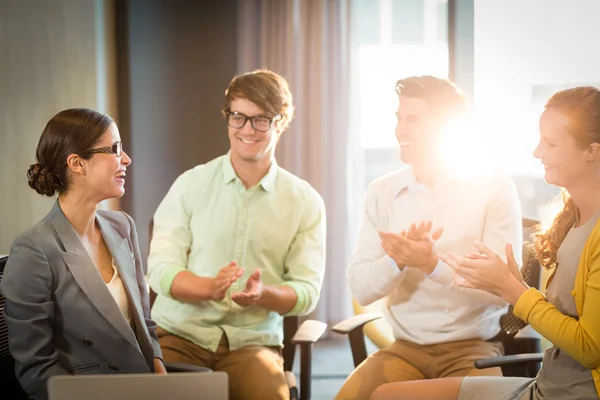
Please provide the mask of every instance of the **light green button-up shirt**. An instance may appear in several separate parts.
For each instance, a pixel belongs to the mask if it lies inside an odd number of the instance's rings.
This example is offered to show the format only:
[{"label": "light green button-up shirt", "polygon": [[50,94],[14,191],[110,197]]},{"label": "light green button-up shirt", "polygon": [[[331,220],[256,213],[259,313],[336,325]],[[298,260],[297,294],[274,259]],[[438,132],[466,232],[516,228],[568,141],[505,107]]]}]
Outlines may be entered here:
[{"label": "light green button-up shirt", "polygon": [[[155,213],[153,234],[148,262],[150,287],[158,294],[152,310],[152,317],[161,328],[214,352],[224,332],[227,336],[231,350],[250,345],[279,346],[283,340],[282,315],[257,306],[241,307],[231,300],[230,293],[243,290],[250,274],[256,269],[261,269],[263,283],[267,285],[288,285],[296,291],[298,300],[288,315],[302,315],[310,313],[315,307],[319,297],[325,266],[325,246],[326,224],[324,203],[319,194],[306,182],[279,167],[274,160],[265,177],[255,186],[247,190],[235,173],[228,154],[184,172],[174,183]],[[223,300],[191,304],[181,302],[171,297],[170,289],[175,276],[186,269],[201,277],[213,277],[233,259],[245,270],[243,277],[234,283]]]}]

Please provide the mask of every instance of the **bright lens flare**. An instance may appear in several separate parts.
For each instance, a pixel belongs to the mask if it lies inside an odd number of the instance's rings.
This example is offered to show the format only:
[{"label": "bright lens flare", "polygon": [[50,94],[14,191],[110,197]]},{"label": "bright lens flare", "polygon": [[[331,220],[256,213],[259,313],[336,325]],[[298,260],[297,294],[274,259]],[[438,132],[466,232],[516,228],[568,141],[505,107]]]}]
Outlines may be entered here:
[{"label": "bright lens flare", "polygon": [[438,151],[447,167],[456,175],[465,177],[476,176],[491,169],[493,164],[489,155],[489,151],[490,143],[487,143],[485,135],[481,135],[475,127],[472,117],[463,117],[449,122],[443,130]]}]

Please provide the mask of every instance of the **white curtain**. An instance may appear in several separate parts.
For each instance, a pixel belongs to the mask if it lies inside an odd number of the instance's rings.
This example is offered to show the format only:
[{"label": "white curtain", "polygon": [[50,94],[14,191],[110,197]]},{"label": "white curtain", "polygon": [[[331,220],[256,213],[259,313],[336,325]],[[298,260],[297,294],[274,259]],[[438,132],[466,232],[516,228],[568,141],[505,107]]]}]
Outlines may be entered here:
[{"label": "white curtain", "polygon": [[324,199],[327,211],[327,265],[321,298],[314,317],[331,324],[338,322],[351,314],[350,296],[345,272],[348,264],[354,232],[355,204],[349,205],[354,196],[349,196],[350,179],[356,181],[352,167],[351,149],[355,148],[350,127],[350,73],[349,39],[350,9],[349,0],[238,0],[238,70],[243,73],[258,68],[267,68],[284,76],[290,84],[296,108],[296,116],[289,129],[284,133],[277,149],[276,158],[282,167],[311,183]]}]

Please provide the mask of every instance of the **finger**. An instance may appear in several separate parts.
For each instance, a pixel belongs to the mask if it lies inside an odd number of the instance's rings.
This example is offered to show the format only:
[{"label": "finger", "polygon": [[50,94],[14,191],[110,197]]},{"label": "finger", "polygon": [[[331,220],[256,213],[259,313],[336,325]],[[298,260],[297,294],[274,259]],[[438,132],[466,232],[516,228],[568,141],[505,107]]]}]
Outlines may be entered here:
[{"label": "finger", "polygon": [[406,236],[407,234],[406,230],[402,230],[400,234],[400,236]]},{"label": "finger", "polygon": [[478,268],[479,264],[476,263],[476,261],[461,257],[451,252],[446,253],[440,253],[438,256],[449,266],[456,271],[460,270],[463,271],[465,270],[470,271],[476,270]]},{"label": "finger", "polygon": [[415,237],[416,231],[416,227],[415,223],[412,223],[409,228],[407,235],[411,239]]},{"label": "finger", "polygon": [[242,274],[240,274],[234,271],[231,271],[224,273],[219,276],[219,279],[224,280],[231,281],[229,282],[234,282],[242,276]]},{"label": "finger", "polygon": [[426,232],[431,232],[432,227],[433,223],[432,219],[431,221],[430,219],[428,222],[427,220],[426,226],[425,228]]},{"label": "finger", "polygon": [[242,298],[238,296],[234,296],[232,293],[231,299],[237,304],[243,307],[245,307],[248,305],[246,301]]},{"label": "finger", "polygon": [[231,293],[231,299],[237,302],[245,300],[242,292]]},{"label": "finger", "polygon": [[244,298],[245,298],[250,301],[256,301],[260,297],[258,292],[244,292],[243,294]]},{"label": "finger", "polygon": [[220,270],[219,273],[224,273],[228,274],[233,273],[237,274],[241,276],[243,274],[244,270],[244,269],[236,265],[228,265]]},{"label": "finger", "polygon": [[475,289],[476,288],[475,285],[474,285],[462,276],[455,273],[453,277],[453,281],[455,282],[457,286]]},{"label": "finger", "polygon": [[235,297],[236,300],[241,301],[248,303],[249,302],[253,302],[257,300],[259,296],[258,297],[258,293],[254,292],[238,292],[232,294],[232,299]]},{"label": "finger", "polygon": [[406,246],[411,243],[412,243],[413,240],[411,238],[404,236],[398,236],[394,238],[394,243],[396,243],[401,246]]},{"label": "finger", "polygon": [[514,252],[511,244],[509,243],[505,246],[505,251],[507,262],[509,266],[513,267],[517,270],[519,269],[517,261],[514,255]]},{"label": "finger", "polygon": [[251,276],[252,278],[256,280],[260,280],[261,278],[261,271],[260,269],[256,269]]},{"label": "finger", "polygon": [[472,260],[471,260],[467,258],[461,257],[456,254],[452,252],[445,252],[447,253],[443,253],[443,256],[448,258],[454,262],[457,265],[473,268]]},{"label": "finger", "polygon": [[479,252],[484,254],[489,258],[499,257],[499,255],[492,250],[486,245],[485,244],[478,241],[475,241],[473,244],[477,249]]},{"label": "finger", "polygon": [[441,260],[451,268],[455,270],[458,266],[458,264],[455,260],[444,253],[439,253],[438,256]]},{"label": "finger", "polygon": [[475,275],[475,271],[473,270],[468,269],[458,264],[452,265],[448,264],[454,271],[455,275],[458,275],[467,281],[471,282],[476,282],[478,281],[476,276]]},{"label": "finger", "polygon": [[217,291],[222,292],[227,291],[232,284],[232,282],[228,280],[223,281],[217,282]]},{"label": "finger", "polygon": [[444,231],[444,228],[442,227],[440,228],[439,228],[432,233],[431,238],[435,241],[437,241],[442,235]]},{"label": "finger", "polygon": [[510,273],[521,282],[524,281],[520,266],[515,257],[512,245],[507,243],[505,250],[507,261],[507,263]]},{"label": "finger", "polygon": [[420,235],[421,233],[425,231],[426,222],[422,221],[418,224],[416,231],[416,233]]},{"label": "finger", "polygon": [[391,234],[390,232],[380,231],[378,231],[378,233],[379,237],[383,240],[389,238]]},{"label": "finger", "polygon": [[474,259],[487,259],[487,256],[483,255],[485,254],[476,253],[470,253],[472,254],[467,254],[463,257],[465,258]]}]

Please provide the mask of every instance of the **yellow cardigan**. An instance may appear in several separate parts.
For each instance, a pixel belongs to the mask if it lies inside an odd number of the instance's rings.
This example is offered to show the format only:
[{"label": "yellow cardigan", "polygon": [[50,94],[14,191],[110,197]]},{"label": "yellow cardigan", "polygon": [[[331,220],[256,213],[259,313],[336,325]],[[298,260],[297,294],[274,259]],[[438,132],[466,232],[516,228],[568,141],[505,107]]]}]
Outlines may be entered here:
[{"label": "yellow cardigan", "polygon": [[[581,255],[575,281],[573,294],[579,319],[564,315],[548,302],[543,294],[533,288],[528,289],[519,299],[514,308],[515,315],[532,326],[536,331],[591,371],[596,389],[600,398],[600,219],[587,240]],[[554,274],[554,270],[548,280],[548,285]]]}]

